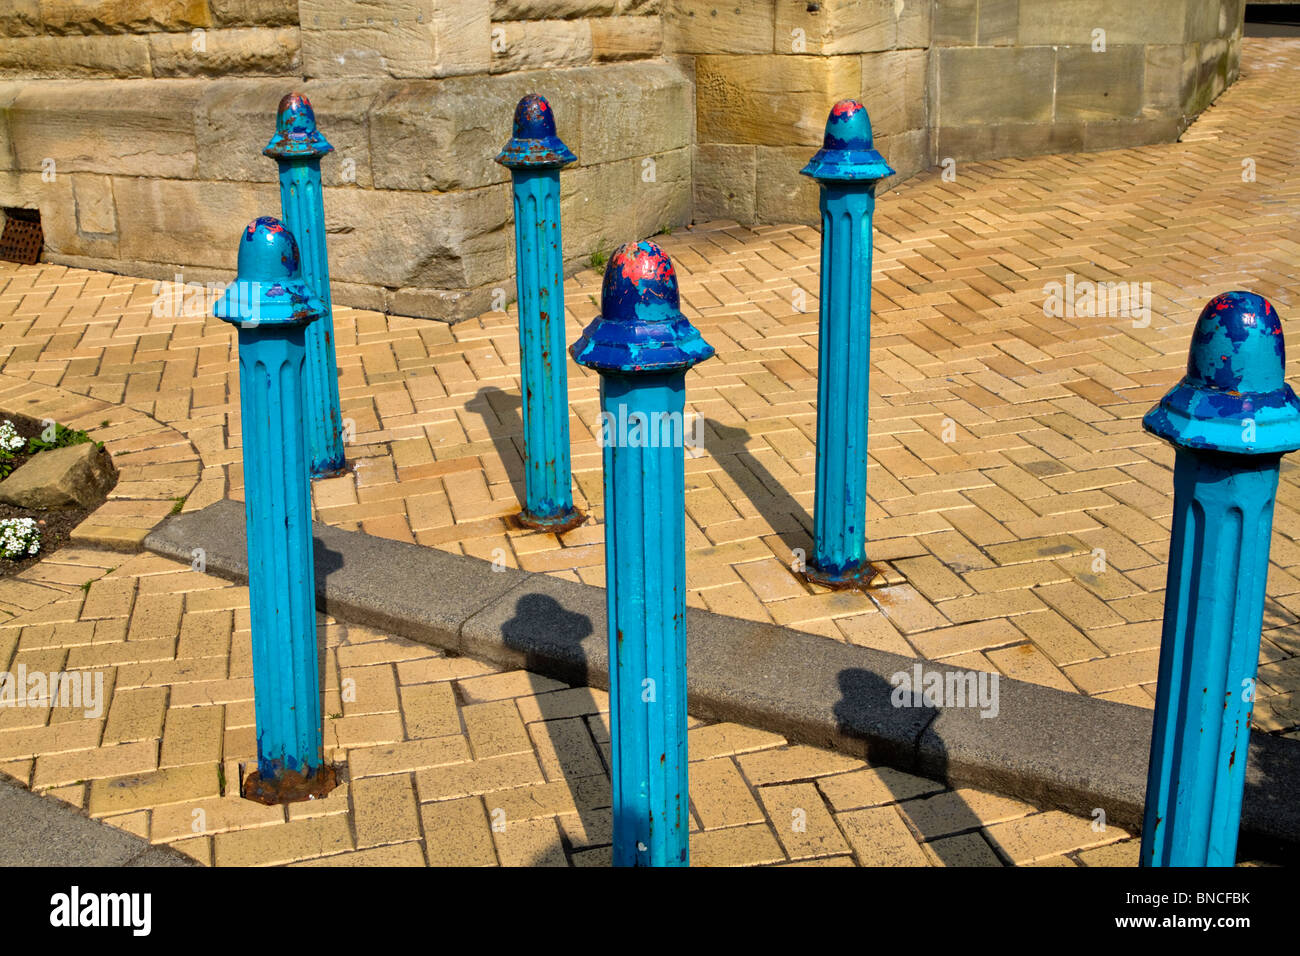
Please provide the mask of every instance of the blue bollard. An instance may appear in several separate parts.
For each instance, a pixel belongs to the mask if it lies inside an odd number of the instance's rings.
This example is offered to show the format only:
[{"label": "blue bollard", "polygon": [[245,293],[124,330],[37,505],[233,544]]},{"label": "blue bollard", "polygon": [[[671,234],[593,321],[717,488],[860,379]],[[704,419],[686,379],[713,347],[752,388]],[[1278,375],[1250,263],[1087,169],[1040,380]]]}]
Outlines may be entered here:
[{"label": "blue bollard", "polygon": [[1300,447],[1300,401],[1284,380],[1284,342],[1280,318],[1269,302],[1256,294],[1238,291],[1217,295],[1203,309],[1195,328],[1185,377],[1144,417],[1143,428],[1175,445],[1174,507],[1157,690],[1140,859],[1142,866],[1233,866],[1235,860],[1268,569],[1272,520],[1281,456]]},{"label": "blue bollard", "polygon": [[570,350],[576,362],[601,373],[600,439],[603,446],[607,607],[610,666],[614,865],[686,866],[689,862],[689,802],[686,737],[684,438],[684,387],[686,370],[715,353],[681,312],[676,277],[670,260],[656,244],[646,241],[621,246],[609,261],[603,280],[601,312]]},{"label": "blue bollard", "polygon": [[580,526],[585,518],[572,503],[567,372],[565,365],[565,324],[559,171],[576,158],[556,134],[555,118],[544,96],[529,93],[518,102],[514,119],[513,136],[495,160],[511,170],[516,244],[516,275],[518,302],[526,502],[517,520],[526,527],[558,533]]},{"label": "blue bollard", "polygon": [[288,802],[321,796],[335,786],[334,770],[324,764],[309,484],[302,387],[307,354],[305,330],[325,313],[325,305],[301,279],[298,247],[292,234],[276,219],[264,216],[249,224],[240,239],[237,279],[214,306],[214,316],[238,326],[241,407],[258,768],[244,779],[243,796],[264,803]]},{"label": "blue bollard", "polygon": [[837,102],[829,114],[822,148],[801,171],[819,183],[822,230],[815,498],[814,503],[814,552],[803,573],[807,580],[834,589],[868,584],[877,573],[866,560],[865,540],[872,245],[872,219],[877,181],[894,173],[874,147],[868,111],[855,99]]},{"label": "blue bollard", "polygon": [[282,215],[286,227],[299,241],[303,279],[325,305],[322,317],[307,328],[307,396],[304,421],[308,434],[310,476],[327,477],[340,473],[345,466],[335,346],[320,167],[321,157],[334,149],[317,129],[314,111],[305,96],[290,92],[279,103],[276,131],[263,153],[275,159],[279,169]]}]

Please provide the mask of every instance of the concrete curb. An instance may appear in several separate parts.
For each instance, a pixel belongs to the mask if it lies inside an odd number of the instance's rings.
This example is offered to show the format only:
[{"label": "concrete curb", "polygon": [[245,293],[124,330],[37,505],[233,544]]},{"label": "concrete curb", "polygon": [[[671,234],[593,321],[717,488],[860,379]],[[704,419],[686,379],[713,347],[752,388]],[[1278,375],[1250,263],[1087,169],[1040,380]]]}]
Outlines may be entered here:
[{"label": "concrete curb", "polygon": [[58,800],[30,792],[8,778],[0,777],[0,825],[6,836],[0,843],[0,866],[83,867],[200,866],[198,862],[165,845],[151,845],[148,840],[87,817],[73,807]]},{"label": "concrete curb", "polygon": [[[890,675],[921,665],[926,673],[969,673],[946,665],[850,645],[787,628],[688,609],[688,710],[698,718],[739,722],[959,786],[974,786],[1087,816],[1101,807],[1109,824],[1140,830],[1152,712],[1001,677],[998,716],[985,719],[976,707],[894,707]],[[514,569],[496,570],[486,561],[314,523],[316,582],[319,606],[333,616],[507,667],[522,667],[571,683],[608,689],[605,589]],[[1288,795],[1300,778],[1300,742],[1253,732],[1242,822],[1242,850],[1274,859],[1300,851],[1300,803]],[[168,518],[145,539],[145,549],[189,563],[201,548],[208,572],[243,583],[247,578],[243,503],[224,499],[198,511]]]}]

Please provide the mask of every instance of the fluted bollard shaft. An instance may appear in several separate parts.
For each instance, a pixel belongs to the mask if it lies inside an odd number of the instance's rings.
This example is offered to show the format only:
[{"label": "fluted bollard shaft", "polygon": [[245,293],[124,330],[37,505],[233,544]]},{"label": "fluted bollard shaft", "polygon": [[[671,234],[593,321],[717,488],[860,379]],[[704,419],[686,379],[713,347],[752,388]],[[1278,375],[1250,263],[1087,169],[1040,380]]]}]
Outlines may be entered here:
[{"label": "fluted bollard shaft", "polygon": [[1175,444],[1173,521],[1140,862],[1145,866],[1233,866],[1236,857],[1269,558],[1271,529],[1281,456],[1300,447],[1300,401],[1283,379],[1284,347],[1280,317],[1267,300],[1248,292],[1228,292],[1213,298],[1201,313],[1194,332],[1186,376],[1143,420],[1145,429]]},{"label": "fluted bollard shaft", "polygon": [[822,236],[820,292],[816,470],[814,506],[814,551],[803,574],[810,580],[829,587],[848,587],[867,582],[876,574],[867,561],[865,538],[870,351],[871,341],[870,312],[872,253],[872,221],[877,180],[894,173],[874,147],[867,110],[858,101],[846,100],[834,105],[827,122],[823,147],[802,171],[819,183]]},{"label": "fluted bollard shaft", "polygon": [[576,158],[557,136],[553,111],[544,97],[532,93],[519,100],[514,119],[513,136],[496,159],[511,170],[513,198],[524,442],[525,504],[518,521],[528,527],[557,533],[580,525],[586,518],[573,507],[572,493],[563,283],[563,247],[560,208],[560,169]]},{"label": "fluted bollard shaft", "polygon": [[303,427],[303,378],[307,357],[305,331],[324,312],[324,305],[300,277],[298,244],[279,221],[265,216],[249,224],[240,241],[237,280],[214,306],[214,315],[238,326],[241,414],[258,766],[243,782],[243,796],[269,804],[316,797],[334,788],[334,771],[324,763],[309,479],[307,469],[307,442]]},{"label": "fluted bollard shaft", "polygon": [[283,222],[299,243],[303,280],[320,297],[325,313],[307,328],[306,394],[303,423],[307,430],[310,476],[325,477],[339,473],[345,466],[332,307],[321,175],[321,157],[334,150],[317,128],[314,113],[308,100],[296,92],[283,97],[278,110],[276,131],[263,153],[277,160]]},{"label": "fluted bollard shaft", "polygon": [[607,609],[610,664],[614,866],[684,866],[689,864],[689,804],[686,709],[684,393],[686,370],[714,353],[681,312],[675,273],[667,256],[656,244],[645,241],[622,246],[608,262],[603,283],[601,313],[572,348],[574,360],[601,373],[600,441],[603,446]]}]

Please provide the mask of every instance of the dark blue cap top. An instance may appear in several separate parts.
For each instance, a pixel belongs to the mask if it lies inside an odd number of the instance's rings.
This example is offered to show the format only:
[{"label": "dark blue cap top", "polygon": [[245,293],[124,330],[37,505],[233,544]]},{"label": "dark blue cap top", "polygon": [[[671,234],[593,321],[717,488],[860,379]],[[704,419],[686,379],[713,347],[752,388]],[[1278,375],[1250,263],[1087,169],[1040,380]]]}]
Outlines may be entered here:
[{"label": "dark blue cap top", "polygon": [[700,335],[681,311],[676,275],[669,257],[653,242],[643,240],[621,246],[608,261],[603,279],[601,313],[585,330],[569,352],[577,363],[603,372],[627,374],[684,370],[714,355],[714,350]]},{"label": "dark blue cap top", "polygon": [[278,108],[276,131],[264,151],[265,155],[280,158],[306,158],[323,156],[334,149],[317,129],[314,112],[308,99],[295,91],[283,97]]},{"label": "dark blue cap top", "polygon": [[821,181],[875,181],[895,173],[874,146],[871,126],[867,111],[859,100],[845,99],[836,103],[831,110],[826,124],[823,146],[800,172]]},{"label": "dark blue cap top", "polygon": [[510,168],[532,167],[543,168],[558,168],[574,161],[576,157],[557,136],[554,113],[546,99],[538,94],[526,94],[517,105],[514,117],[513,136],[496,158],[497,162]]},{"label": "dark blue cap top", "polygon": [[1192,338],[1185,377],[1143,418],[1144,429],[1182,447],[1239,454],[1278,454],[1300,449],[1300,401],[1284,379],[1285,357],[1284,337],[1279,315],[1267,300],[1253,292],[1231,291],[1213,297],[1199,315]]},{"label": "dark blue cap top", "polygon": [[240,241],[236,279],[214,306],[214,316],[230,322],[265,326],[303,324],[313,321],[325,313],[325,306],[312,290],[302,281],[298,246],[294,236],[274,217],[259,217],[246,227]]}]

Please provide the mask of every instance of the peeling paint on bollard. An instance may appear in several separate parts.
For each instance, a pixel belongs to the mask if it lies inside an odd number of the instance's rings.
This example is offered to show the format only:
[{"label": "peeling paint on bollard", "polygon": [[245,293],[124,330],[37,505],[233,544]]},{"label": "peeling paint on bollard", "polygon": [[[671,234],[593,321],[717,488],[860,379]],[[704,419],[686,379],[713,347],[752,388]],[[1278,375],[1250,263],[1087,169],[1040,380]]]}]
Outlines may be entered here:
[{"label": "peeling paint on bollard", "polygon": [[1270,538],[1281,455],[1300,448],[1300,401],[1284,380],[1284,341],[1279,315],[1262,296],[1240,291],[1218,295],[1205,306],[1196,323],[1185,377],[1144,417],[1143,428],[1175,445],[1175,497],[1156,700],[1140,860],[1143,866],[1234,866],[1269,561]]},{"label": "peeling paint on bollard", "polygon": [[865,539],[872,244],[872,224],[876,182],[894,172],[874,148],[869,117],[861,102],[844,99],[833,106],[826,124],[823,147],[801,171],[819,183],[822,228],[815,500],[814,504],[814,551],[803,574],[809,581],[836,589],[870,583],[878,572],[866,560]]},{"label": "peeling paint on bollard", "polygon": [[555,118],[545,98],[531,93],[520,100],[515,111],[513,136],[495,160],[511,170],[516,244],[516,268],[524,437],[525,505],[517,520],[527,527],[559,533],[581,525],[586,517],[574,508],[572,500],[567,371],[565,364],[565,324],[559,171],[576,157],[556,135]]},{"label": "peeling paint on bollard", "polygon": [[308,432],[310,476],[326,477],[338,474],[346,465],[342,434],[343,428],[340,406],[320,165],[321,157],[334,150],[319,131],[310,102],[299,93],[289,93],[279,102],[276,131],[263,153],[277,160],[283,222],[300,244],[303,280],[321,299],[325,313],[307,329],[306,405],[304,423]]},{"label": "peeling paint on bollard", "polygon": [[[684,390],[686,370],[715,353],[681,312],[676,276],[669,259],[656,244],[644,241],[621,246],[607,264],[603,283],[601,312],[571,349],[576,363],[599,371],[602,423],[633,421],[642,441],[603,427],[608,627],[609,631],[613,810],[613,863],[617,866],[686,866],[689,862],[689,804],[686,721]],[[658,426],[677,440],[663,441],[662,431],[652,440],[648,432]]]},{"label": "peeling paint on bollard", "polygon": [[324,313],[325,305],[301,279],[298,247],[292,234],[276,219],[265,216],[250,223],[240,238],[237,278],[214,307],[215,316],[238,326],[241,409],[258,768],[244,780],[244,796],[268,804],[319,797],[335,786],[334,770],[324,764],[310,501],[306,437],[303,430],[303,373],[307,358],[305,332]]}]

